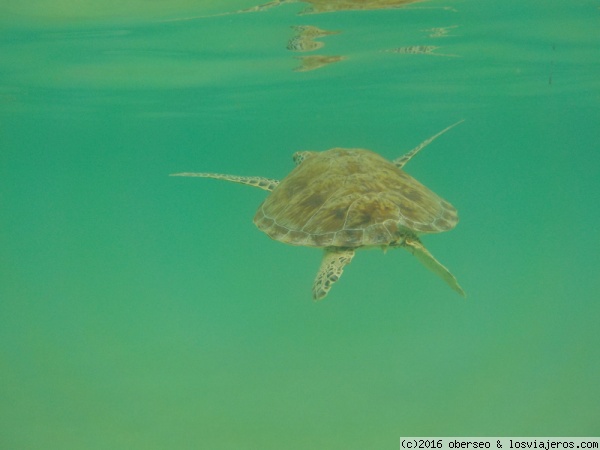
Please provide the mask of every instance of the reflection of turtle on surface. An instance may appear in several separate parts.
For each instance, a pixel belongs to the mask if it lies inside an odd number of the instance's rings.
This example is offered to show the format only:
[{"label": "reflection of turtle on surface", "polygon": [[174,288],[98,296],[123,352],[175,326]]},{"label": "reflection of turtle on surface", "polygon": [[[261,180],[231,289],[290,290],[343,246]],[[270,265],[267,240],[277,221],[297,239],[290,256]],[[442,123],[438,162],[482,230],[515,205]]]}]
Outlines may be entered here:
[{"label": "reflection of turtle on surface", "polygon": [[409,4],[420,2],[424,0],[299,0],[311,5],[302,12],[302,14],[306,14],[330,12],[349,10],[365,10],[388,9],[393,9],[400,8]]},{"label": "reflection of turtle on surface", "polygon": [[301,63],[298,67],[294,68],[294,71],[299,72],[305,72],[315,70],[321,68],[330,64],[338,62],[347,59],[343,56],[337,55],[333,56],[319,55],[311,55],[307,56],[303,56],[295,57],[301,61]]},{"label": "reflection of turtle on surface", "polygon": [[287,42],[286,49],[295,52],[308,52],[316,50],[322,48],[325,44],[320,41],[316,41],[311,38],[305,38],[300,35],[296,35]]},{"label": "reflection of turtle on surface", "polygon": [[[300,26],[292,26],[295,32],[295,36],[289,40],[286,48],[291,51],[298,52],[310,52],[322,48],[325,44],[322,42],[315,40],[333,34],[339,34],[339,31],[330,31],[319,28],[315,26],[306,25]],[[345,56],[317,55],[296,57],[301,61],[300,65],[293,70],[299,72],[304,72],[318,69],[325,66],[345,59]]]},{"label": "reflection of turtle on surface", "polygon": [[417,46],[405,46],[399,47],[392,49],[384,50],[382,51],[387,53],[410,54],[424,54],[428,55],[437,56],[456,57],[460,55],[435,53],[436,50],[440,48],[439,46],[423,45],[419,45]]},{"label": "reflection of turtle on surface", "polygon": [[368,150],[336,148],[321,152],[305,151],[294,153],[293,158],[296,166],[289,175],[280,181],[261,177],[245,177],[208,173],[179,173],[174,176],[191,176],[215,178],[258,187],[271,192],[256,212],[253,223],[273,239],[292,245],[324,248],[324,256],[313,286],[313,298],[323,299],[353,258],[356,250],[364,247],[405,248],[429,269],[439,276],[453,289],[464,296],[464,292],[453,275],[429,253],[418,238],[419,234],[436,233],[450,230],[458,223],[458,216],[455,208],[402,170],[403,166],[417,153],[436,138],[456,125],[456,123],[426,140],[414,149],[391,162]]},{"label": "reflection of turtle on surface", "polygon": [[309,52],[321,48],[326,44],[322,42],[314,40],[320,38],[334,34],[339,34],[339,31],[330,31],[319,28],[315,26],[307,25],[303,25],[301,26],[292,26],[291,28],[295,30],[295,35],[288,42],[286,48],[291,51],[300,52]]},{"label": "reflection of turtle on surface", "polygon": [[330,35],[338,34],[342,32],[336,31],[325,30],[315,26],[309,25],[296,25],[290,27],[295,31],[298,36],[302,36],[304,38],[314,39],[319,38]]},{"label": "reflection of turtle on surface", "polygon": [[436,27],[422,30],[420,31],[430,32],[429,37],[432,38],[441,38],[445,37],[454,36],[449,34],[450,32],[449,30],[453,29],[458,27],[458,25],[452,25],[454,26],[440,27]]},{"label": "reflection of turtle on surface", "polygon": [[304,9],[300,14],[311,14],[340,11],[349,10],[363,10],[392,9],[401,8],[409,4],[421,2],[426,0],[275,0],[267,3],[244,9],[215,15],[226,15],[243,13],[258,12],[289,3],[307,3],[311,5]]}]

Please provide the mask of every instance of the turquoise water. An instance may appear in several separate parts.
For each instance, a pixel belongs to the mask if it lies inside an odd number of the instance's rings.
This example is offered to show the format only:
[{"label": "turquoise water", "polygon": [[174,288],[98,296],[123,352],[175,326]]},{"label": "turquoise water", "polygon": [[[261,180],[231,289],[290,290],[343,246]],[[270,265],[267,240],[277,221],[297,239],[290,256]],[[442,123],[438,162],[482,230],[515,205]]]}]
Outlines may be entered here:
[{"label": "turquoise water", "polygon": [[[597,436],[600,431],[600,243],[599,238],[600,2],[589,0],[530,2],[432,1],[404,10],[343,12],[298,16],[305,5],[289,4],[258,13],[189,20],[173,20],[251,7],[251,1],[149,3],[132,0],[104,5],[64,0],[47,6],[28,1],[0,6],[0,331],[0,449],[237,449],[396,449],[399,436]],[[167,177],[173,172],[208,171],[282,178],[294,167],[290,156],[297,150],[324,150],[335,146],[368,148],[393,159],[460,118],[466,121],[439,138],[407,165],[406,171],[456,206],[462,219],[454,231],[422,237],[425,244],[456,276],[469,297],[465,301],[404,251],[361,251],[323,302],[311,301],[311,287],[322,252],[272,241],[252,225],[253,214],[267,192],[215,180]],[[343,32],[320,39],[326,46],[309,54],[342,55],[347,59],[313,71],[295,72],[300,54],[285,49],[294,25],[310,25]],[[380,52],[390,48],[430,45],[446,56]],[[427,29],[448,27],[447,37],[431,37]]]}]

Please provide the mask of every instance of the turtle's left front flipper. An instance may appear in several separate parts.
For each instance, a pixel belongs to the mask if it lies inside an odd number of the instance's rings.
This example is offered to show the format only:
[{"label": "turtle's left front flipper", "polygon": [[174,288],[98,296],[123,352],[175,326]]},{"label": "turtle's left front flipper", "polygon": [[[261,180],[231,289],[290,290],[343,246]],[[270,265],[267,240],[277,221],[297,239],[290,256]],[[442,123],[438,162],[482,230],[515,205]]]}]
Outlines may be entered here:
[{"label": "turtle's left front flipper", "polygon": [[326,248],[319,270],[313,285],[313,299],[318,300],[323,299],[328,293],[334,283],[338,281],[342,274],[345,266],[351,262],[355,253],[354,249],[348,248]]},{"label": "turtle's left front flipper", "polygon": [[413,238],[404,240],[403,247],[409,251],[427,268],[440,277],[454,290],[464,297],[466,297],[465,291],[461,288],[456,279],[449,270],[433,257],[433,256],[423,245],[419,239]]},{"label": "turtle's left front flipper", "polygon": [[279,183],[279,180],[272,179],[261,177],[252,177],[223,174],[211,173],[176,173],[169,176],[198,177],[220,179],[227,181],[254,186],[271,192]]}]

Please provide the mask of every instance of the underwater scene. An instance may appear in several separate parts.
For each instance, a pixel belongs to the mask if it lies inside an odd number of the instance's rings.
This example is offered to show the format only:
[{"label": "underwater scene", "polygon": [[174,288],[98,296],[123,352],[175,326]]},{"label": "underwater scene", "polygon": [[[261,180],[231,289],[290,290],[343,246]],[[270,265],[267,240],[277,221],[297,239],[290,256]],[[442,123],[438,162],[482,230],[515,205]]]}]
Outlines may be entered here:
[{"label": "underwater scene", "polygon": [[0,2],[0,450],[213,450],[398,449],[400,436],[599,436],[600,421],[600,1],[354,0],[157,0]]}]

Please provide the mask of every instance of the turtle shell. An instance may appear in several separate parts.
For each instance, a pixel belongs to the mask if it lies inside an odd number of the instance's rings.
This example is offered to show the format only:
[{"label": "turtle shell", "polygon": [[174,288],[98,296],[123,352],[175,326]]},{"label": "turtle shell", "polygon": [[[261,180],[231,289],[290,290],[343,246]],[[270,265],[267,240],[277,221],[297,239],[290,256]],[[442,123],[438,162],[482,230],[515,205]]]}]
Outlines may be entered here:
[{"label": "turtle shell", "polygon": [[452,205],[438,196],[391,162],[370,150],[334,148],[323,152],[303,152],[298,160],[302,162],[272,191],[259,208],[254,218],[257,227],[274,239],[289,244],[316,247],[355,247],[389,245],[401,241],[408,235],[443,232],[454,228],[458,221],[457,211]]}]

